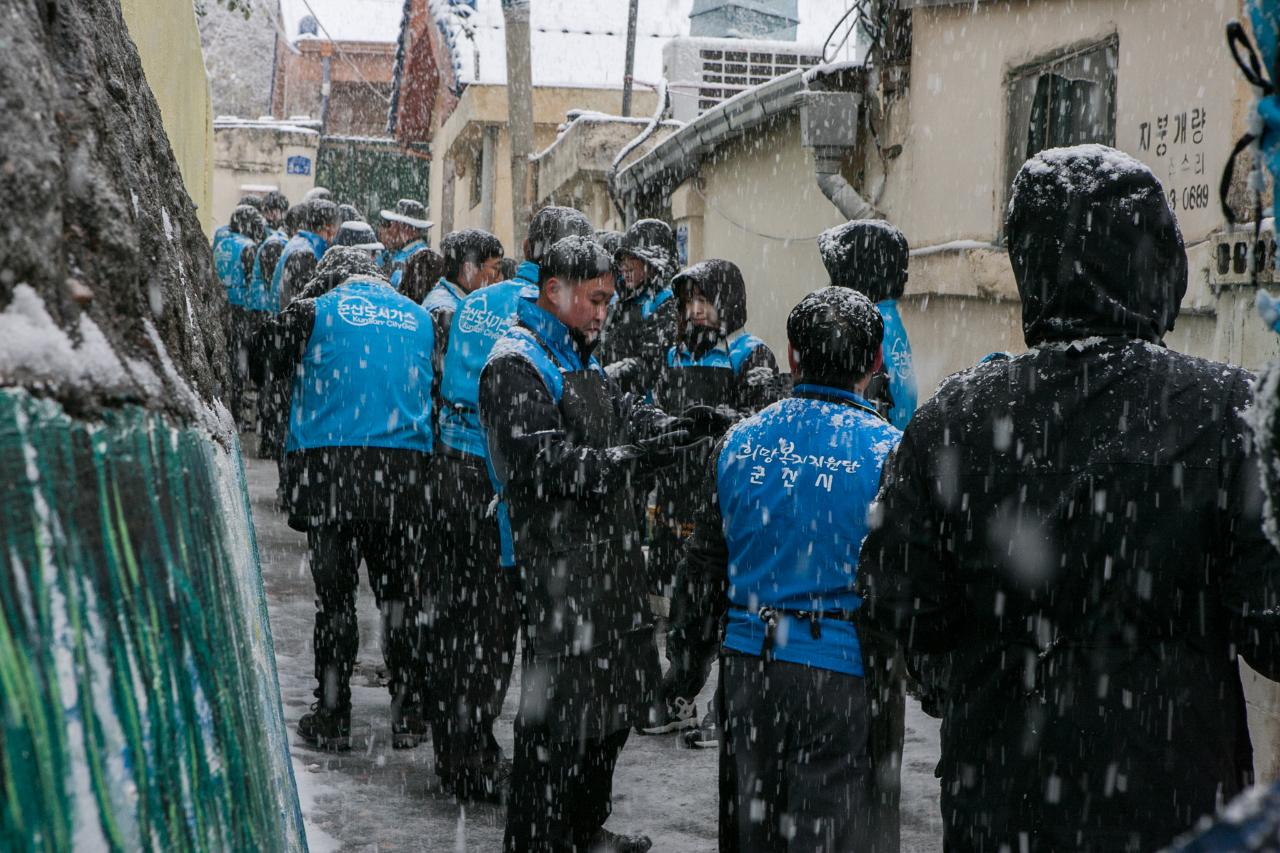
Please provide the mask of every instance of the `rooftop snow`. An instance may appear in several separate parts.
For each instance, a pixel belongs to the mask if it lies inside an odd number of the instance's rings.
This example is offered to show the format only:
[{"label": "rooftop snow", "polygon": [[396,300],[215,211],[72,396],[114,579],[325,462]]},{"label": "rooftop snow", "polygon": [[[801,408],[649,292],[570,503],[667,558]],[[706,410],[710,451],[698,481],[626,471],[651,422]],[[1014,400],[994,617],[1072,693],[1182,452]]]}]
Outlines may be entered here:
[{"label": "rooftop snow", "polygon": [[[556,2],[531,4],[531,30],[534,85],[598,88],[622,88],[629,0],[560,0]],[[455,33],[461,83],[502,84],[506,79],[505,35],[500,0],[478,0],[475,11],[466,16],[465,30],[456,18],[446,17]],[[635,79],[642,84],[656,85],[662,77],[662,48],[669,39],[688,35],[691,0],[640,0],[637,37]],[[852,0],[800,0],[797,44],[821,45]],[[438,12],[444,8],[444,3],[435,5]]]},{"label": "rooftop snow", "polygon": [[[394,43],[398,41],[404,5],[402,0],[280,0],[280,10],[284,31],[292,43],[309,38],[349,42]],[[299,27],[303,19],[313,15],[321,26],[315,36],[301,36]]]}]

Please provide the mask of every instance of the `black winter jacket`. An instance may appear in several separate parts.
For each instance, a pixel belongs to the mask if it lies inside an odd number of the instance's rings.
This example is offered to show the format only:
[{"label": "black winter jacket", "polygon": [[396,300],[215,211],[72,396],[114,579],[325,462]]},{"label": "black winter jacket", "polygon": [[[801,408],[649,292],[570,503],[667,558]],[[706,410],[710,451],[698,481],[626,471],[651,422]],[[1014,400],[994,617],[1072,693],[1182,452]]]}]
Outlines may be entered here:
[{"label": "black winter jacket", "polygon": [[678,313],[676,299],[669,298],[646,316],[648,305],[660,288],[624,298],[620,296],[619,300],[611,310],[602,335],[597,357],[623,392],[644,397],[652,392],[669,349],[676,342]]}]

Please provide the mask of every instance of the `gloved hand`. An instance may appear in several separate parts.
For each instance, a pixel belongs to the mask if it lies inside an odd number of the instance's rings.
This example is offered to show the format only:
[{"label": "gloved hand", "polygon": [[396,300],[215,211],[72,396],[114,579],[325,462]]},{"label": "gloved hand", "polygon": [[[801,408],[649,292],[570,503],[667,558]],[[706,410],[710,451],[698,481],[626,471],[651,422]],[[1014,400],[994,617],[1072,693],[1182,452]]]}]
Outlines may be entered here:
[{"label": "gloved hand", "polygon": [[638,359],[633,357],[629,357],[619,361],[611,363],[604,368],[606,374],[615,381],[620,381],[622,377],[626,377],[639,369],[640,363]]},{"label": "gloved hand", "polygon": [[709,438],[693,436],[688,429],[678,429],[663,433],[654,437],[636,442],[635,446],[640,450],[640,463],[651,471],[667,467],[686,460],[690,460],[705,452],[710,443]]},{"label": "gloved hand", "polygon": [[688,425],[684,427],[694,436],[717,439],[724,435],[728,430],[738,419],[737,413],[724,407],[714,407],[702,405],[691,407],[684,411],[682,420]]}]

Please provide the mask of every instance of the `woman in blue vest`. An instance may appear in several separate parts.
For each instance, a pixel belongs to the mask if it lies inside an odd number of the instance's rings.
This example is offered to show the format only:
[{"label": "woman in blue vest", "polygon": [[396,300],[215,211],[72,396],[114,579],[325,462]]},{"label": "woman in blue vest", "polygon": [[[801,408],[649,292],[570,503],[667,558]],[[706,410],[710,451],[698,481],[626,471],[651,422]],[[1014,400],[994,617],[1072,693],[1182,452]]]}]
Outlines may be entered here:
[{"label": "woman in blue vest", "polygon": [[516,278],[479,289],[463,298],[453,313],[445,356],[437,441],[431,476],[434,520],[432,543],[436,556],[430,561],[423,587],[436,608],[429,621],[427,665],[435,768],[444,788],[463,800],[497,801],[505,797],[511,767],[493,733],[513,671],[519,615],[515,592],[515,572],[501,561],[501,538],[497,517],[491,509],[496,494],[487,467],[488,450],[479,412],[480,375],[490,352],[514,322],[521,297],[536,297],[541,265],[550,246],[565,236],[591,234],[590,224],[579,212],[550,206],[534,214]]},{"label": "woman in blue vest", "polygon": [[508,853],[555,853],[596,849],[642,853],[652,846],[648,838],[619,836],[602,828],[610,813],[613,769],[631,728],[642,722],[661,678],[646,592],[640,501],[634,483],[692,451],[687,425],[619,391],[592,355],[614,291],[610,259],[590,237],[576,236],[557,241],[544,260],[537,297],[518,304],[518,320],[494,348],[480,378],[480,411],[501,502],[504,543],[520,566],[526,643],[505,847]]},{"label": "woman in blue vest", "polygon": [[787,317],[789,356],[796,384],[792,395],[732,427],[712,453],[713,464],[683,568],[702,593],[699,604],[708,618],[725,617],[720,686],[724,732],[721,751],[721,849],[751,851],[813,850],[834,853],[871,850],[868,834],[869,759],[867,752],[870,706],[859,634],[852,621],[861,601],[854,589],[859,556],[884,463],[902,436],[863,395],[881,359],[883,321],[870,300],[850,289],[827,287],[806,296]]},{"label": "woman in blue vest", "polygon": [[383,645],[392,700],[392,741],[395,748],[414,747],[424,734],[418,637],[419,581],[428,516],[427,493],[422,481],[433,447],[430,406],[432,331],[429,315],[419,306],[393,290],[365,251],[337,246],[328,252],[315,278],[277,318],[271,358],[274,375],[292,377],[282,483],[291,528],[306,531],[317,604],[314,640],[317,703],[298,723],[299,736],[322,749],[342,750],[350,748],[351,676],[360,643],[355,607],[359,568],[362,559],[389,631]]},{"label": "woman in blue vest", "polygon": [[248,205],[240,205],[233,211],[229,225],[229,232],[217,243],[214,254],[215,270],[224,288],[229,307],[227,327],[228,347],[231,360],[229,373],[230,383],[227,403],[238,425],[243,422],[243,398],[249,379],[248,361],[251,336],[251,319],[248,308],[249,283],[251,279],[258,241],[265,235],[266,222],[256,208]]},{"label": "woman in blue vest", "polygon": [[884,321],[883,366],[868,389],[868,396],[898,429],[904,429],[916,410],[918,394],[911,347],[897,304],[903,293],[908,279],[909,245],[902,232],[887,222],[875,220],[856,220],[829,230],[820,237],[818,244],[821,257],[833,285],[858,290],[875,303]]},{"label": "woman in blue vest", "polygon": [[[678,307],[679,327],[678,343],[670,349],[656,383],[655,402],[663,410],[680,416],[709,418],[714,422],[717,438],[735,422],[771,404],[779,394],[779,373],[775,355],[761,339],[746,332],[747,312],[745,284],[740,268],[726,260],[708,260],[691,267],[674,278],[672,287]],[[659,734],[697,726],[694,698],[704,685],[716,650],[717,625],[692,618],[687,581],[676,573],[685,542],[692,530],[696,504],[706,472],[706,460],[697,460],[694,464],[666,469],[658,478],[655,530],[649,560],[652,588],[662,593],[675,580],[667,655],[670,665],[649,722],[639,730],[644,734]],[[690,741],[695,746],[714,746],[713,733]]]}]

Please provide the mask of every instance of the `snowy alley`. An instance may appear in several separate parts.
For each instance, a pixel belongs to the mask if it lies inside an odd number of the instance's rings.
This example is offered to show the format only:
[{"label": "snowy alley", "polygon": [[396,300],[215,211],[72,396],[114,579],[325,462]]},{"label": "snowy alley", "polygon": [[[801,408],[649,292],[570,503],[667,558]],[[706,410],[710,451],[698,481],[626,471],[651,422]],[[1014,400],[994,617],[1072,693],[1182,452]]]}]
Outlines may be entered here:
[{"label": "snowy alley", "polygon": [[[307,568],[305,536],[289,529],[273,507],[276,479],[274,464],[246,457],[246,466],[278,665],[286,721],[292,741],[293,765],[312,851],[440,851],[444,853],[487,853],[501,849],[504,811],[496,806],[477,804],[462,810],[438,788],[428,742],[411,751],[391,750],[387,690],[375,682],[379,663],[377,611],[363,579],[360,600],[361,654],[353,685],[352,731],[356,741],[351,752],[336,755],[315,750],[292,733],[298,719],[314,701],[311,650],[314,588]],[[631,735],[616,770],[612,829],[649,833],[658,853],[714,853],[717,848],[716,751],[684,749],[675,737],[643,737]],[[934,767],[938,757],[938,722],[923,715],[914,701],[909,699],[903,773],[903,853],[930,853],[941,850],[941,823]],[[519,680],[518,666],[496,733],[505,750],[510,751]],[[697,701],[701,707],[714,690],[714,677]]]}]

